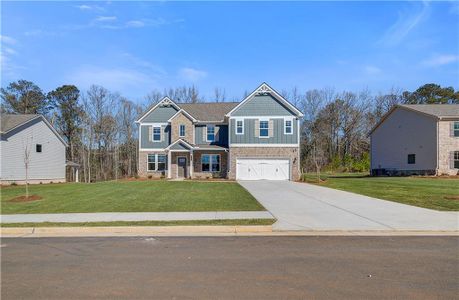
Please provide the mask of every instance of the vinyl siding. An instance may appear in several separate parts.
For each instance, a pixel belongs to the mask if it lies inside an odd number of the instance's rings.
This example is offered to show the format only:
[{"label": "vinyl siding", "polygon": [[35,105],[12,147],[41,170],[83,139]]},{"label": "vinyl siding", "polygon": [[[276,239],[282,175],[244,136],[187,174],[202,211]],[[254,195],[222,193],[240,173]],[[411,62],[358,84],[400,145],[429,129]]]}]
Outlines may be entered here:
[{"label": "vinyl siding", "polygon": [[298,120],[293,119],[293,134],[285,135],[284,132],[284,119],[278,118],[273,119],[273,137],[267,138],[260,138],[255,136],[255,119],[244,119],[244,135],[235,135],[235,119],[230,119],[230,136],[231,144],[298,144]]},{"label": "vinyl siding", "polygon": [[153,125],[140,125],[140,141],[141,139],[140,147],[144,149],[162,149],[167,147],[170,143],[170,125],[163,127],[163,132],[164,140],[160,142],[157,142],[149,141],[149,132],[148,128]]},{"label": "vinyl siding", "polygon": [[189,148],[184,144],[180,142],[177,143],[170,148],[172,150],[189,150]]},{"label": "vinyl siding", "polygon": [[270,95],[258,95],[253,97],[231,114],[233,116],[294,116],[295,114],[282,104]]},{"label": "vinyl siding", "polygon": [[[65,165],[66,161],[65,154],[65,146],[50,128],[40,119],[38,119],[14,131],[15,134],[10,134],[3,136],[0,145],[1,164],[0,168],[1,170],[0,177],[2,180],[15,181],[25,180],[24,151],[27,144],[31,147],[30,154],[29,180],[48,180],[65,181]],[[37,154],[36,150],[36,144],[42,144],[42,152]]]},{"label": "vinyl siding", "polygon": [[177,111],[176,107],[170,106],[165,106],[161,107],[162,106],[158,107],[144,118],[141,123],[148,122],[153,122],[158,123],[167,122]]},{"label": "vinyl siding", "polygon": [[204,145],[214,145],[227,146],[228,144],[228,126],[226,125],[217,125],[215,126],[219,128],[218,133],[219,131],[219,137],[217,142],[209,143],[211,142],[206,142],[206,125],[196,125],[195,130],[195,144]]}]

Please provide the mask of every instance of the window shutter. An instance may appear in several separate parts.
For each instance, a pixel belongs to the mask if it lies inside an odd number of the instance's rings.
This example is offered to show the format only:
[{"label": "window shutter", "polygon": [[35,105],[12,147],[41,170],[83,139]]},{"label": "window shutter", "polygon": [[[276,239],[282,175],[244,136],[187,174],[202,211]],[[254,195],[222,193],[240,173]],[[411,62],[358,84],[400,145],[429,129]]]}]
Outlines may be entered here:
[{"label": "window shutter", "polygon": [[165,141],[166,137],[165,139],[165,126],[161,126],[161,142]]},{"label": "window shutter", "polygon": [[454,169],[454,151],[451,151],[449,157],[450,157],[449,161],[450,159],[450,169]]},{"label": "window shutter", "polygon": [[255,127],[254,125],[255,130],[254,135],[255,137],[259,137],[259,134],[260,124],[258,119],[256,119],[255,122]]},{"label": "window shutter", "polygon": [[219,126],[215,126],[214,128],[215,138],[215,142],[218,142],[219,140],[219,132],[220,128]]},{"label": "window shutter", "polygon": [[203,136],[203,142],[206,142],[207,140],[207,125],[202,128]]},{"label": "window shutter", "polygon": [[273,132],[274,128],[274,120],[270,119],[268,123],[268,135],[269,137],[273,137],[274,136]]},{"label": "window shutter", "polygon": [[449,122],[451,123],[450,130],[450,137],[454,137],[454,126],[455,122],[453,121],[454,122]]},{"label": "window shutter", "polygon": [[152,142],[150,141],[152,141],[153,130],[153,126],[148,126],[148,141]]}]

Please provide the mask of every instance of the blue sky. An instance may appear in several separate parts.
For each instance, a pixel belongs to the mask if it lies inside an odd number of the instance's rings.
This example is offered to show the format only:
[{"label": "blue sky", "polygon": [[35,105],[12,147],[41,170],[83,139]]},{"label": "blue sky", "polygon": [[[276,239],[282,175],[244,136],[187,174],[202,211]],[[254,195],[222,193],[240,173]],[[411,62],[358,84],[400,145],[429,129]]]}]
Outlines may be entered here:
[{"label": "blue sky", "polygon": [[211,100],[215,87],[225,88],[227,97],[240,99],[245,90],[251,91],[264,81],[279,91],[296,86],[303,91],[314,88],[334,87],[338,90],[356,91],[367,88],[375,93],[387,91],[392,87],[412,90],[423,84],[433,82],[459,89],[459,2],[203,2],[73,2],[2,2],[1,23],[1,85],[20,79],[31,80],[47,91],[63,84],[75,84],[83,91],[93,84],[98,84],[139,102],[149,91],[174,86],[195,84],[207,99]]}]

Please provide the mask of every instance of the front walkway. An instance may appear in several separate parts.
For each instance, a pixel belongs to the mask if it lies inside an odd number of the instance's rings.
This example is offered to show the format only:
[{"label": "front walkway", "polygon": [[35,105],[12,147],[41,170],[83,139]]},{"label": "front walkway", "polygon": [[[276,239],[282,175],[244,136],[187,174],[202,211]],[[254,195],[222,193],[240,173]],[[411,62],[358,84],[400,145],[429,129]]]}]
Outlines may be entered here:
[{"label": "front walkway", "polygon": [[105,222],[126,221],[130,222],[135,221],[178,221],[201,220],[243,219],[271,219],[274,217],[267,211],[235,211],[231,212],[225,211],[216,211],[212,212],[150,212],[128,213],[76,213],[54,214],[22,214],[0,215],[1,223],[22,223],[29,222],[33,223],[46,222],[64,222],[68,223],[89,222]]},{"label": "front walkway", "polygon": [[352,193],[310,184],[284,181],[241,181],[240,184],[244,187],[267,209],[279,220],[273,226],[273,230],[344,230],[381,231],[458,231],[459,225],[459,212],[442,212],[378,199]]}]

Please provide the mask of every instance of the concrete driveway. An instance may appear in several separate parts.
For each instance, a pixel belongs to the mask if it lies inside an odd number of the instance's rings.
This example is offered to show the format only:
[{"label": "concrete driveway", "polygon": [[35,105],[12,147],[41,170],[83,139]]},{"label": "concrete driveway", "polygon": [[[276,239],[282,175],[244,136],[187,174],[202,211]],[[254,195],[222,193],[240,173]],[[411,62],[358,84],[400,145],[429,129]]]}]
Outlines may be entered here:
[{"label": "concrete driveway", "polygon": [[319,186],[303,183],[284,181],[240,181],[239,183],[244,187],[267,209],[279,220],[274,225],[274,230],[379,230],[384,231],[388,230],[425,231],[458,231],[459,225],[459,212],[443,212],[401,204]]}]

